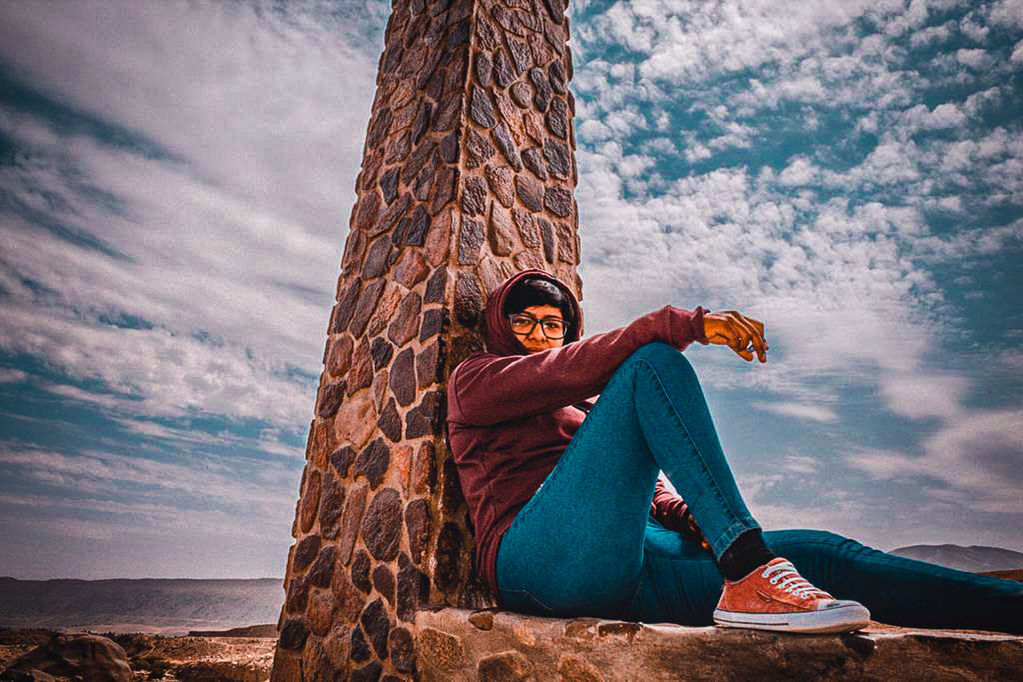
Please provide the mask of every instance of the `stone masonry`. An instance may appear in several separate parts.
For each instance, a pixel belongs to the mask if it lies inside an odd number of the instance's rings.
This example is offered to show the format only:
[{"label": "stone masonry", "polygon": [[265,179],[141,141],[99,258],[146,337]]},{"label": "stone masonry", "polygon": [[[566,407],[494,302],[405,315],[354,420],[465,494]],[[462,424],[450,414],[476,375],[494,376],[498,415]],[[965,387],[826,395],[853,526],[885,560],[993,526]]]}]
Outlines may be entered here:
[{"label": "stone masonry", "polygon": [[508,276],[524,268],[542,268],[571,284],[582,299],[579,263],[573,95],[568,89],[572,68],[565,0],[394,0],[379,63],[375,94],[333,308],[329,318],[321,378],[310,429],[287,566],[272,680],[418,680],[415,614],[423,607],[487,608],[495,605],[492,594],[473,570],[473,530],[444,433],[447,376],[463,358],[482,347],[479,324],[486,295]]}]

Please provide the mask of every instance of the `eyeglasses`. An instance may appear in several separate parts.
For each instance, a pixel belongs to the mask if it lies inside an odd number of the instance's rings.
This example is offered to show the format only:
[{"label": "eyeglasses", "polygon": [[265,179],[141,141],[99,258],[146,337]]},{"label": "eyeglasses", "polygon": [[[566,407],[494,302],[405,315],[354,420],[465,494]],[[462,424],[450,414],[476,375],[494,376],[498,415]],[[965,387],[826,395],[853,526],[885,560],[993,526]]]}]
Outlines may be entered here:
[{"label": "eyeglasses", "polygon": [[563,338],[565,334],[565,322],[559,318],[553,317],[546,317],[540,320],[526,313],[516,313],[508,316],[510,320],[513,333],[524,336],[531,334],[535,326],[541,322],[541,330],[545,336],[549,339],[555,340]]}]

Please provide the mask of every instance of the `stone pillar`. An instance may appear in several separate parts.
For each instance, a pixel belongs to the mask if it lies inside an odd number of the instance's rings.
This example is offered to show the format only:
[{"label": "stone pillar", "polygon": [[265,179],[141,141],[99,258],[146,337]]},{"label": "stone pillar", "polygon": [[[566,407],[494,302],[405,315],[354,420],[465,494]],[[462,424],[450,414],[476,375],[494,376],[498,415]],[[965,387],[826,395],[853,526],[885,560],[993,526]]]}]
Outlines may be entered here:
[{"label": "stone pillar", "polygon": [[415,676],[414,615],[419,607],[448,605],[471,608],[494,606],[493,596],[473,569],[472,526],[445,438],[446,379],[462,358],[482,347],[479,325],[486,294],[514,272],[534,266],[557,275],[581,293],[574,162],[573,97],[566,87],[573,73],[564,0],[394,0],[378,68],[377,84],[333,308],[328,322],[324,364],[311,423],[287,566],[272,680],[411,679]]}]

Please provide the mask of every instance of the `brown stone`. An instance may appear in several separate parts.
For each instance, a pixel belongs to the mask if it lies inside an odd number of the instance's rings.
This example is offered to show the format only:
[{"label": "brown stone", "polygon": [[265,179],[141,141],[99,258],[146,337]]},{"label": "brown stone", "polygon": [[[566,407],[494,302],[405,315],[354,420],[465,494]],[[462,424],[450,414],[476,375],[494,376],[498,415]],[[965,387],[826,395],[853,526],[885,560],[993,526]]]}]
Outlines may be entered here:
[{"label": "brown stone", "polygon": [[384,162],[389,164],[399,162],[406,158],[411,149],[411,131],[406,131],[390,139],[385,150]]},{"label": "brown stone", "polygon": [[332,333],[339,333],[343,332],[347,329],[354,314],[360,293],[361,281],[355,280],[342,292],[338,298],[338,303],[333,310],[332,321],[330,328]]},{"label": "brown stone", "polygon": [[546,112],[553,96],[553,92],[549,85],[544,69],[536,68],[529,69],[529,78],[534,87],[534,93],[533,102],[537,110],[542,113]]},{"label": "brown stone", "polygon": [[420,342],[424,342],[445,329],[448,318],[448,312],[446,308],[432,308],[424,311],[420,331],[419,338]]},{"label": "brown stone", "polygon": [[359,549],[355,554],[351,568],[351,576],[352,582],[358,589],[367,594],[371,591],[372,587],[370,580],[370,558],[368,553],[364,549]]},{"label": "brown stone", "polygon": [[346,498],[342,516],[338,541],[338,561],[346,566],[350,560],[365,509],[368,492],[368,485],[364,483],[351,484],[347,489]]},{"label": "brown stone", "polygon": [[527,658],[520,652],[514,650],[504,651],[480,659],[477,665],[477,673],[478,679],[496,682],[516,682],[535,679],[532,666]]},{"label": "brown stone", "polygon": [[511,12],[499,4],[495,4],[491,10],[491,14],[495,23],[506,31],[519,35],[523,35],[521,27],[516,22]]},{"label": "brown stone", "polygon": [[438,152],[442,161],[449,164],[456,163],[459,159],[459,151],[460,147],[459,140],[459,131],[453,131],[443,138],[438,148]]},{"label": "brown stone", "polygon": [[378,415],[383,412],[385,405],[385,400],[388,396],[389,380],[389,370],[385,368],[375,373],[371,390],[373,398],[374,409]]},{"label": "brown stone", "polygon": [[346,335],[332,337],[327,355],[326,368],[330,376],[340,376],[345,374],[348,370],[350,366],[352,352],[354,347],[354,343],[351,337]]},{"label": "brown stone", "polygon": [[401,418],[397,410],[396,403],[392,396],[378,419],[378,425],[385,436],[392,442],[397,442],[401,440],[402,430]]},{"label": "brown stone", "polygon": [[548,176],[545,166],[541,150],[536,147],[531,147],[523,150],[521,156],[524,165],[528,169],[540,180],[546,180]]},{"label": "brown stone", "polygon": [[411,474],[411,489],[417,493],[424,494],[432,494],[436,485],[436,451],[433,443],[427,442],[420,445],[413,462]]},{"label": "brown stone", "polygon": [[402,255],[393,273],[394,281],[407,289],[412,289],[415,285],[424,280],[429,271],[429,267],[425,259],[418,250],[406,249]]},{"label": "brown stone", "polygon": [[496,124],[496,120],[493,105],[485,90],[474,84],[471,90],[469,115],[472,121],[481,127],[486,128],[491,128]]},{"label": "brown stone", "polygon": [[320,535],[327,539],[336,539],[339,529],[339,523],[345,495],[345,490],[333,473],[329,471],[323,478],[319,512]]},{"label": "brown stone", "polygon": [[424,394],[419,404],[406,413],[406,438],[414,438],[427,435],[439,435],[442,431],[446,407],[444,390],[434,390]]},{"label": "brown stone", "polygon": [[416,117],[412,125],[412,142],[414,145],[418,143],[429,126],[433,109],[432,104],[428,101],[420,101],[420,105],[417,110]]},{"label": "brown stone", "polygon": [[392,569],[386,564],[379,564],[373,569],[372,576],[372,581],[376,591],[386,598],[389,604],[393,606],[395,599],[395,579]]},{"label": "brown stone", "polygon": [[390,461],[390,450],[383,438],[377,438],[364,449],[360,453],[356,459],[353,473],[356,477],[359,473],[365,476],[374,490],[382,483]]},{"label": "brown stone", "polygon": [[481,260],[477,270],[483,285],[484,290],[488,296],[510,276],[514,273],[510,263],[506,260],[500,260],[487,256]]},{"label": "brown stone", "polygon": [[564,68],[560,60],[556,59],[548,65],[548,73],[550,85],[555,92],[559,94],[564,94],[567,90],[567,80],[565,74]]},{"label": "brown stone", "polygon": [[372,340],[370,347],[370,352],[372,359],[374,370],[378,370],[387,365],[393,353],[393,347],[384,337],[377,337]]},{"label": "brown stone", "polygon": [[308,632],[302,619],[289,619],[281,629],[278,639],[278,646],[284,649],[295,650],[301,650],[305,643],[308,636]]},{"label": "brown stone", "polygon": [[570,227],[566,223],[559,222],[555,224],[558,243],[558,259],[563,262],[573,264],[576,262],[574,251],[575,239]]},{"label": "brown stone", "polygon": [[422,658],[428,660],[431,666],[447,671],[455,671],[466,664],[466,651],[462,640],[458,637],[431,627],[421,628],[416,637],[416,648]]},{"label": "brown stone", "polygon": [[399,566],[397,585],[397,614],[399,619],[406,622],[414,621],[414,614],[420,603],[425,603],[429,598],[429,580],[425,574],[418,570],[405,553],[400,553],[398,562]]},{"label": "brown stone", "polygon": [[483,215],[486,205],[486,185],[482,177],[474,176],[469,176],[464,179],[462,195],[462,208],[464,213],[469,216]]},{"label": "brown stone", "polygon": [[567,0],[544,0],[545,5],[551,18],[560,25],[565,19],[564,15],[567,5]]},{"label": "brown stone", "polygon": [[339,477],[344,478],[348,476],[349,467],[354,461],[357,452],[349,445],[345,445],[336,449],[330,454],[329,459],[331,465],[334,469]]},{"label": "brown stone", "polygon": [[[458,224],[455,216],[455,209],[442,209],[433,223],[433,228],[429,231],[424,248],[428,261],[432,266],[436,267],[446,262],[452,233],[452,223]],[[427,294],[427,303],[429,298]]]},{"label": "brown stone", "polygon": [[465,144],[466,156],[466,162],[465,167],[468,169],[473,169],[486,163],[496,152],[496,148],[490,143],[488,139],[479,133],[474,128],[469,127],[466,136]]},{"label": "brown stone", "polygon": [[447,283],[447,269],[442,267],[436,270],[427,283],[424,299],[424,304],[435,303],[439,303],[444,301]]},{"label": "brown stone", "polygon": [[554,214],[560,217],[567,217],[571,215],[573,197],[571,191],[565,188],[559,187],[547,187],[544,196],[544,206]]},{"label": "brown stone", "polygon": [[422,564],[428,544],[430,527],[429,502],[423,498],[419,498],[408,503],[404,515],[411,557],[416,564]]},{"label": "brown stone", "polygon": [[488,88],[493,81],[493,64],[489,56],[484,52],[477,52],[474,58],[476,82],[484,88]]},{"label": "brown stone", "polygon": [[[347,393],[350,397],[361,389],[371,385],[373,374],[373,366],[369,339],[363,338],[357,346],[353,355],[353,364],[347,376]],[[341,405],[338,410],[339,414],[346,411],[345,407],[350,400]]]},{"label": "brown stone", "polygon": [[[398,306],[402,294],[399,286],[392,281],[386,281],[384,291],[366,326],[366,335],[371,338],[380,334],[391,320]],[[358,348],[355,355],[358,356]],[[348,392],[354,392],[354,388]]]},{"label": "brown stone", "polygon": [[310,585],[320,587],[329,587],[333,578],[334,568],[336,564],[337,550],[336,546],[329,545],[322,548],[317,558],[313,563],[306,577],[307,580]]},{"label": "brown stone", "polygon": [[319,471],[313,470],[309,476],[300,499],[300,527],[303,533],[308,533],[312,527],[315,520],[320,496],[320,492],[321,476]]},{"label": "brown stone", "polygon": [[471,614],[468,618],[469,622],[479,629],[486,631],[493,629],[494,619],[494,615],[492,611],[479,611]]},{"label": "brown stone", "polygon": [[416,357],[417,387],[421,389],[442,381],[443,368],[446,357],[444,339],[439,339],[423,349]]},{"label": "brown stone", "polygon": [[365,597],[352,583],[346,572],[340,570],[335,572],[331,585],[331,591],[335,595],[337,612],[345,622],[355,622],[365,603]]},{"label": "brown stone", "polygon": [[517,207],[511,210],[512,218],[523,244],[529,248],[538,248],[541,244],[539,232],[536,222],[531,214],[528,210]]},{"label": "brown stone", "polygon": [[500,116],[511,130],[516,130],[521,127],[521,114],[519,109],[515,104],[512,99],[505,91],[497,90],[494,94],[495,99]]},{"label": "brown stone", "polygon": [[391,561],[397,556],[401,527],[401,503],[399,491],[384,487],[374,498],[370,504],[363,518],[361,529],[362,537],[370,553],[379,561]]},{"label": "brown stone", "polygon": [[413,639],[409,630],[403,627],[396,627],[391,630],[388,640],[388,648],[392,664],[398,672],[410,674],[415,670],[415,656]]},{"label": "brown stone", "polygon": [[279,645],[273,660],[273,666],[270,678],[270,682],[290,682],[294,680],[298,680],[302,678],[302,658],[286,651]]},{"label": "brown stone", "polygon": [[457,191],[459,172],[455,167],[444,166],[435,174],[433,183],[427,198],[430,206],[429,211],[431,215],[435,215],[455,197]]},{"label": "brown stone", "polygon": [[387,641],[390,628],[390,623],[386,608],[383,603],[382,599],[378,598],[367,605],[361,615],[359,621],[365,633],[369,638],[377,655],[381,659],[386,660],[388,654],[387,649]]},{"label": "brown stone", "polygon": [[399,307],[395,318],[388,329],[388,339],[398,347],[404,346],[418,334],[422,301],[421,295],[413,291],[406,296]]},{"label": "brown stone", "polygon": [[525,132],[527,136],[533,140],[538,144],[543,144],[545,138],[545,134],[542,120],[538,114],[532,111],[525,111],[523,114],[523,124],[522,128]]},{"label": "brown stone", "polygon": [[384,290],[385,281],[379,280],[368,285],[365,290],[361,293],[349,328],[352,332],[353,336],[357,338],[365,331],[365,326],[376,307]]},{"label": "brown stone", "polygon": [[436,569],[434,575],[434,582],[441,591],[447,592],[457,588],[460,576],[460,560],[463,535],[458,526],[452,522],[447,522],[441,529],[438,538],[434,557],[436,562]]},{"label": "brown stone", "polygon": [[483,296],[477,277],[459,270],[456,277],[454,309],[456,321],[464,327],[474,329],[479,321],[484,304]]},{"label": "brown stone", "polygon": [[294,575],[288,584],[285,607],[285,612],[290,613],[301,613],[305,611],[308,601],[309,585],[304,576]]},{"label": "brown stone", "polygon": [[318,554],[321,542],[319,535],[311,535],[306,537],[297,544],[294,555],[292,567],[295,572],[304,572]]},{"label": "brown stone", "polygon": [[567,106],[564,101],[560,97],[555,97],[551,100],[550,109],[547,113],[546,118],[547,127],[553,134],[562,139],[567,139],[568,123],[569,116]]},{"label": "brown stone", "polygon": [[477,220],[464,217],[459,237],[459,241],[458,264],[463,265],[473,264],[478,261],[480,254],[480,250],[483,244],[484,238],[484,230],[483,223]]},{"label": "brown stone", "polygon": [[522,81],[517,81],[510,87],[510,93],[512,98],[517,105],[522,108],[525,108],[529,106],[532,99],[532,92],[528,84]]},{"label": "brown stone", "polygon": [[375,230],[367,235],[371,237],[386,232],[391,231],[412,205],[414,198],[410,192],[405,192],[397,199],[384,211],[376,225]]},{"label": "brown stone", "polygon": [[494,166],[489,164],[485,167],[484,174],[490,189],[501,203],[504,207],[510,208],[514,200],[513,173],[512,169],[507,166]]},{"label": "brown stone", "polygon": [[395,167],[388,170],[380,177],[379,183],[385,202],[389,205],[393,202],[397,195],[398,182],[399,176],[399,169]]},{"label": "brown stone", "polygon": [[554,175],[558,177],[565,178],[569,177],[571,170],[568,148],[564,145],[555,141],[549,139],[545,141],[543,151],[547,164],[548,170]]},{"label": "brown stone", "polygon": [[355,228],[359,230],[370,231],[374,226],[380,213],[381,205],[381,197],[376,191],[369,191],[362,195],[355,210]]},{"label": "brown stone", "polygon": [[513,263],[518,270],[531,269],[539,269],[543,270],[545,268],[543,260],[532,251],[522,251],[515,254],[513,258]]},{"label": "brown stone", "polygon": [[318,636],[325,636],[332,625],[335,604],[333,595],[329,591],[317,590],[311,593],[306,614],[306,621],[310,630]]},{"label": "brown stone", "polygon": [[543,209],[544,187],[540,181],[529,175],[518,173],[515,177],[515,185],[518,196],[526,208],[533,212],[538,212]]},{"label": "brown stone", "polygon": [[416,176],[433,154],[436,148],[436,143],[431,140],[425,140],[415,148],[412,154],[401,171],[401,180],[407,185],[412,184],[412,179]]},{"label": "brown stone", "polygon": [[[359,662],[363,662],[371,658],[372,652],[364,634],[361,626],[356,625],[352,632],[350,651],[350,657],[352,661]],[[376,680],[379,676],[380,672],[380,664],[376,661],[372,662],[377,665],[374,670],[375,676],[368,679]],[[352,677],[354,677],[357,671],[353,671]]]},{"label": "brown stone", "polygon": [[451,130],[458,121],[461,115],[462,107],[462,100],[461,93],[457,92],[452,92],[445,96],[441,101],[434,114],[433,127],[433,131],[442,132]]},{"label": "brown stone", "polygon": [[549,221],[542,217],[537,217],[536,221],[541,237],[543,244],[543,248],[545,257],[548,262],[553,263],[555,259],[556,244],[552,225]]},{"label": "brown stone", "polygon": [[318,417],[325,418],[332,417],[337,411],[344,397],[347,388],[347,384],[346,380],[342,379],[323,385],[320,390],[315,412]]},{"label": "brown stone", "polygon": [[604,682],[604,677],[597,668],[580,657],[567,654],[563,654],[559,658],[557,666],[557,670],[564,682]]},{"label": "brown stone", "polygon": [[493,135],[498,148],[514,170],[517,172],[521,170],[522,164],[516,144],[506,126],[503,123],[496,126],[493,132]]},{"label": "brown stone", "polygon": [[496,256],[509,256],[515,246],[514,233],[511,216],[508,210],[499,204],[491,201],[491,207],[488,236],[491,252]]},{"label": "brown stone", "polygon": [[511,62],[507,57],[503,48],[498,47],[494,52],[493,65],[494,78],[496,83],[499,87],[504,88],[516,80],[517,75],[513,70]]},{"label": "brown stone", "polygon": [[403,407],[407,407],[415,400],[416,388],[416,382],[414,370],[414,351],[410,348],[405,348],[395,359],[390,369],[389,382],[390,387],[399,404]]},{"label": "brown stone", "polygon": [[338,281],[338,288],[351,277],[356,266],[361,263],[366,241],[361,231],[358,230],[350,231],[345,241],[342,259],[342,271],[341,276]]},{"label": "brown stone", "polygon": [[325,469],[327,465],[327,457],[336,445],[336,440],[333,436],[330,419],[315,419],[311,426],[310,437],[307,443],[307,459],[317,469]]}]

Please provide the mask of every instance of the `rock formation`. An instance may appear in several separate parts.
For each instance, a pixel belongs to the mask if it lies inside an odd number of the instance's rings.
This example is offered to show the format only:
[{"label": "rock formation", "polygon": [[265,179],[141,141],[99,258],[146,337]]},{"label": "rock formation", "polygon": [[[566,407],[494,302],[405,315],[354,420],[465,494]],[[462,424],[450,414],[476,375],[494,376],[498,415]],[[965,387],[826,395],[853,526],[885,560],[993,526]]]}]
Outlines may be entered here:
[{"label": "rock formation", "polygon": [[333,308],[328,321],[323,371],[311,423],[288,560],[272,680],[411,679],[415,674],[415,613],[424,606],[488,607],[495,602],[473,569],[472,527],[444,435],[447,376],[462,359],[482,346],[478,324],[487,293],[521,268],[541,268],[572,284],[579,299],[576,185],[569,29],[564,0],[394,0],[378,68],[375,94]]}]

